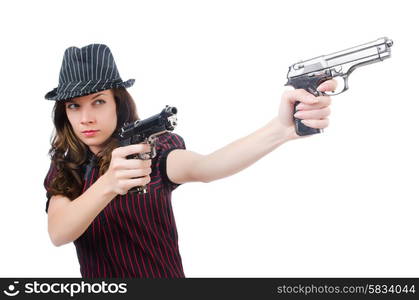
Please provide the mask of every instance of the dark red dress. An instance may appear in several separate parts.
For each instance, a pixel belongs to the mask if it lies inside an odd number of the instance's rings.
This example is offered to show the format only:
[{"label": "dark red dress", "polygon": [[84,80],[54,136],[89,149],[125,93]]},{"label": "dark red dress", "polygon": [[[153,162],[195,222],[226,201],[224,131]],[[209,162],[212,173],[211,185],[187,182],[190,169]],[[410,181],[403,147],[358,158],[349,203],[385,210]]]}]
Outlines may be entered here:
[{"label": "dark red dress", "polygon": [[[80,237],[74,241],[80,265],[81,274],[83,278],[131,277],[152,278],[181,278],[185,277],[178,245],[178,236],[171,203],[171,192],[179,186],[168,179],[166,172],[166,161],[168,153],[175,149],[186,149],[182,136],[169,132],[160,136],[156,144],[157,155],[152,160],[152,166],[151,181],[148,185],[148,194],[134,194],[118,195],[104,208]],[[90,158],[81,171],[84,177],[84,183],[83,192],[91,186],[98,178],[98,167],[95,163],[96,157],[90,152]],[[46,211],[48,212],[49,199],[51,195],[48,191],[48,186],[56,171],[52,163],[43,185],[47,190],[47,198]]]}]

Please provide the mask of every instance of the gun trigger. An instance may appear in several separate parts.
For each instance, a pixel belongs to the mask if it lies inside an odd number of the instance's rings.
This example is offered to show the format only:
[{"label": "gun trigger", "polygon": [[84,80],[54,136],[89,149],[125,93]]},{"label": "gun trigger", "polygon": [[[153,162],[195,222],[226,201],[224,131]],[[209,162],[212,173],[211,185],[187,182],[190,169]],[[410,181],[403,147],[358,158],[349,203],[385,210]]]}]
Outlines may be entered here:
[{"label": "gun trigger", "polygon": [[334,78],[339,78],[343,79],[343,83],[344,85],[343,89],[337,92],[333,91],[333,93],[331,93],[325,92],[325,95],[332,96],[334,96],[342,93],[349,89],[348,82],[348,75],[341,75],[343,76],[338,76]]}]

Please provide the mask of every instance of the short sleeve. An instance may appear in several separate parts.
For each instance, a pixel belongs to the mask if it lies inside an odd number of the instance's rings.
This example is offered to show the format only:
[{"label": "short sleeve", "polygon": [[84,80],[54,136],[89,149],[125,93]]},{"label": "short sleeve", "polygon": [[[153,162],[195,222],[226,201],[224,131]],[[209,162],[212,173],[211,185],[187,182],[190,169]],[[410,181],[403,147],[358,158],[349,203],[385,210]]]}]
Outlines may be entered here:
[{"label": "short sleeve", "polygon": [[172,191],[182,184],[172,182],[168,177],[167,172],[167,158],[169,153],[174,150],[179,149],[186,149],[185,143],[183,139],[180,135],[171,132],[167,132],[159,137],[156,142],[156,164],[159,171],[164,184],[165,184],[169,187],[170,191]]},{"label": "short sleeve", "polygon": [[46,191],[46,195],[47,199],[45,211],[48,213],[48,208],[50,199],[52,196],[52,194],[50,192],[50,185],[52,181],[52,180],[56,175],[57,170],[53,162],[51,162],[50,167],[46,176],[44,180],[44,187]]}]

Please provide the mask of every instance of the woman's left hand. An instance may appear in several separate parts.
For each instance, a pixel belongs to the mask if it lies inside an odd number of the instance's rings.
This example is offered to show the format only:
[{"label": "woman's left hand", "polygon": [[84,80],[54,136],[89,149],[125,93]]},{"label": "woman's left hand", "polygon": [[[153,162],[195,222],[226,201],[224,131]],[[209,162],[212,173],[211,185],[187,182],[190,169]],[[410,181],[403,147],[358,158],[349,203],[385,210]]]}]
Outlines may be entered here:
[{"label": "woman's left hand", "polygon": [[[303,89],[297,89],[289,91],[285,91],[282,96],[278,117],[282,128],[280,130],[285,130],[286,137],[289,139],[299,138],[300,136],[296,134],[293,115],[297,118],[302,120],[305,125],[314,128],[322,129],[327,127],[329,125],[329,121],[331,98],[330,96],[320,96],[316,97]],[[319,91],[334,91],[337,86],[337,81],[333,79],[324,82],[316,89]],[[297,111],[294,115],[294,103],[298,101],[301,103],[297,107]]]}]

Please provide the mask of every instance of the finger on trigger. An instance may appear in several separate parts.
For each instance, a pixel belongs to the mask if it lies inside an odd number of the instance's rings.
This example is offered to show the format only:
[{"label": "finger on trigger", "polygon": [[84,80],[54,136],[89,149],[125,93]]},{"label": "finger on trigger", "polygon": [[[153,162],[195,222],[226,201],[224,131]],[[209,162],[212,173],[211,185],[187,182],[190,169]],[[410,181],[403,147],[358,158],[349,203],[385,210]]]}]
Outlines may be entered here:
[{"label": "finger on trigger", "polygon": [[137,144],[138,153],[146,153],[151,151],[151,147],[150,144],[146,143],[139,143],[141,144]]},{"label": "finger on trigger", "polygon": [[318,86],[317,90],[320,91],[324,92],[325,91],[335,91],[337,86],[337,81],[335,79],[331,79],[324,82]]}]

